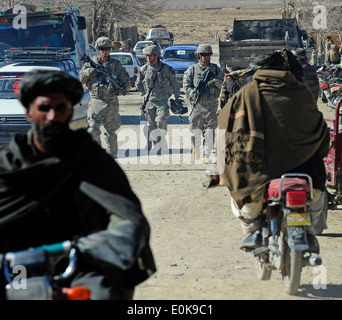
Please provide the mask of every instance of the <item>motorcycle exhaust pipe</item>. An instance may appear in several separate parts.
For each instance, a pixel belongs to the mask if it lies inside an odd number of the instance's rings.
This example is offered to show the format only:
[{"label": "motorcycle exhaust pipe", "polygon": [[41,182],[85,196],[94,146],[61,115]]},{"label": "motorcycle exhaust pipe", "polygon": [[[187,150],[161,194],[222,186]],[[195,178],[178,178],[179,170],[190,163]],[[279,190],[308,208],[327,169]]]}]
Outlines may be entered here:
[{"label": "motorcycle exhaust pipe", "polygon": [[304,266],[317,266],[322,264],[322,258],[320,256],[316,255],[317,256],[312,256],[304,258]]}]

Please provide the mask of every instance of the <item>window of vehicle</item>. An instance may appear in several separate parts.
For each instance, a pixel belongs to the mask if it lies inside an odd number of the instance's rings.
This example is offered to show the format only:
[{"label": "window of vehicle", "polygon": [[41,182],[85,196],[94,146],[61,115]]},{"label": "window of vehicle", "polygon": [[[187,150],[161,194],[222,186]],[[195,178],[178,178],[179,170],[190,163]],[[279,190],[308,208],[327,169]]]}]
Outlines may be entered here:
[{"label": "window of vehicle", "polygon": [[126,55],[114,54],[116,55],[111,55],[112,58],[119,60],[122,65],[133,65],[133,60],[131,56],[130,55]]},{"label": "window of vehicle", "polygon": [[197,61],[197,59],[196,52],[193,50],[186,50],[183,49],[179,50],[167,50],[164,52],[163,59],[167,61],[168,60],[180,60],[178,61],[184,60]]},{"label": "window of vehicle", "polygon": [[170,36],[167,30],[161,29],[150,29],[149,34],[147,37],[148,39],[159,38],[166,39],[170,38]]},{"label": "window of vehicle", "polygon": [[15,48],[24,47],[69,47],[72,52],[75,48],[71,32],[70,26],[63,24],[63,17],[34,17],[27,21],[27,28],[14,29],[13,22],[7,19],[0,19],[0,59],[3,59],[5,54],[5,50],[15,47]]},{"label": "window of vehicle", "polygon": [[[18,95],[20,81],[21,81],[25,74],[24,72],[5,72],[1,73],[0,71],[0,99],[17,99],[17,93]],[[68,71],[67,71],[71,76],[77,79],[78,79],[78,74],[77,70],[70,70]]]},{"label": "window of vehicle", "polygon": [[136,49],[137,50],[141,50],[150,45],[149,43],[139,43],[141,44],[137,44]]},{"label": "window of vehicle", "polygon": [[24,73],[0,73],[0,98],[5,99],[16,99],[17,97],[20,82],[24,75]]}]

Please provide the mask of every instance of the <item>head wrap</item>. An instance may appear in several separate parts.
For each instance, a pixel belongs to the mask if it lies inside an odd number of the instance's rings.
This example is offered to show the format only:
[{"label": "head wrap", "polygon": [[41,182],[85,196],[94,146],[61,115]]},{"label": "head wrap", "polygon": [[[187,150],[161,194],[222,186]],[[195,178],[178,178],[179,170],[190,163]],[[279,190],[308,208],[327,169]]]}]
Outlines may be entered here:
[{"label": "head wrap", "polygon": [[45,94],[56,93],[60,93],[64,94],[71,103],[73,105],[77,104],[81,99],[84,93],[82,85],[79,80],[69,75],[68,73],[60,71],[38,70],[34,70],[34,71],[27,73],[23,78],[20,84],[18,98],[25,108],[29,108],[30,103],[37,97]]},{"label": "head wrap", "polygon": [[290,71],[295,77],[298,81],[302,81],[304,75],[302,66],[294,55],[287,49],[277,50],[271,54],[262,54],[258,56],[251,62],[250,67],[254,70],[260,69],[281,70],[285,70]]}]

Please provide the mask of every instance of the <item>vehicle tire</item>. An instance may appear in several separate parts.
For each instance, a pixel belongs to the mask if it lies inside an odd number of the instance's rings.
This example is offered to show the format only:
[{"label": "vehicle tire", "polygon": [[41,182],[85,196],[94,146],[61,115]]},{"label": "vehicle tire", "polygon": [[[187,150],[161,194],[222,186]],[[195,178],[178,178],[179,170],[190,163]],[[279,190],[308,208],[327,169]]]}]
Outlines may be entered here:
[{"label": "vehicle tire", "polygon": [[259,257],[257,258],[256,259],[256,267],[255,265],[256,270],[256,274],[258,279],[261,280],[270,280],[272,271],[272,269],[269,269],[263,259]]},{"label": "vehicle tire", "polygon": [[302,251],[295,251],[286,244],[284,255],[284,265],[281,271],[283,284],[285,290],[289,295],[293,295],[297,293],[299,286],[301,277],[302,265]]}]

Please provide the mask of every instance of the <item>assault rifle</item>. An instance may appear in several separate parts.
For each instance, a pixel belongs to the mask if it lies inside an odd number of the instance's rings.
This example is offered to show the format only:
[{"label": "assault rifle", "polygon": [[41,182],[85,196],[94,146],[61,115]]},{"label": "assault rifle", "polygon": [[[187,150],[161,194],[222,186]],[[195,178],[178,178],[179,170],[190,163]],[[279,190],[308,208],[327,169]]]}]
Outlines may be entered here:
[{"label": "assault rifle", "polygon": [[146,119],[146,105],[149,99],[149,97],[152,91],[152,89],[150,89],[147,94],[143,103],[140,109],[141,109],[141,111],[140,120],[142,117],[145,121]]},{"label": "assault rifle", "polygon": [[209,70],[204,74],[203,78],[198,82],[198,83],[195,88],[196,93],[196,97],[195,98],[192,102],[192,107],[191,111],[189,115],[191,115],[195,106],[196,106],[203,93],[205,92],[206,86],[209,80],[215,78],[215,73]]},{"label": "assault rifle", "polygon": [[83,63],[87,62],[100,73],[107,82],[108,83],[112,85],[120,94],[125,96],[126,95],[126,91],[125,87],[118,79],[116,75],[111,74],[109,69],[104,66],[95,63],[90,57],[85,54],[84,54],[81,59]]}]

